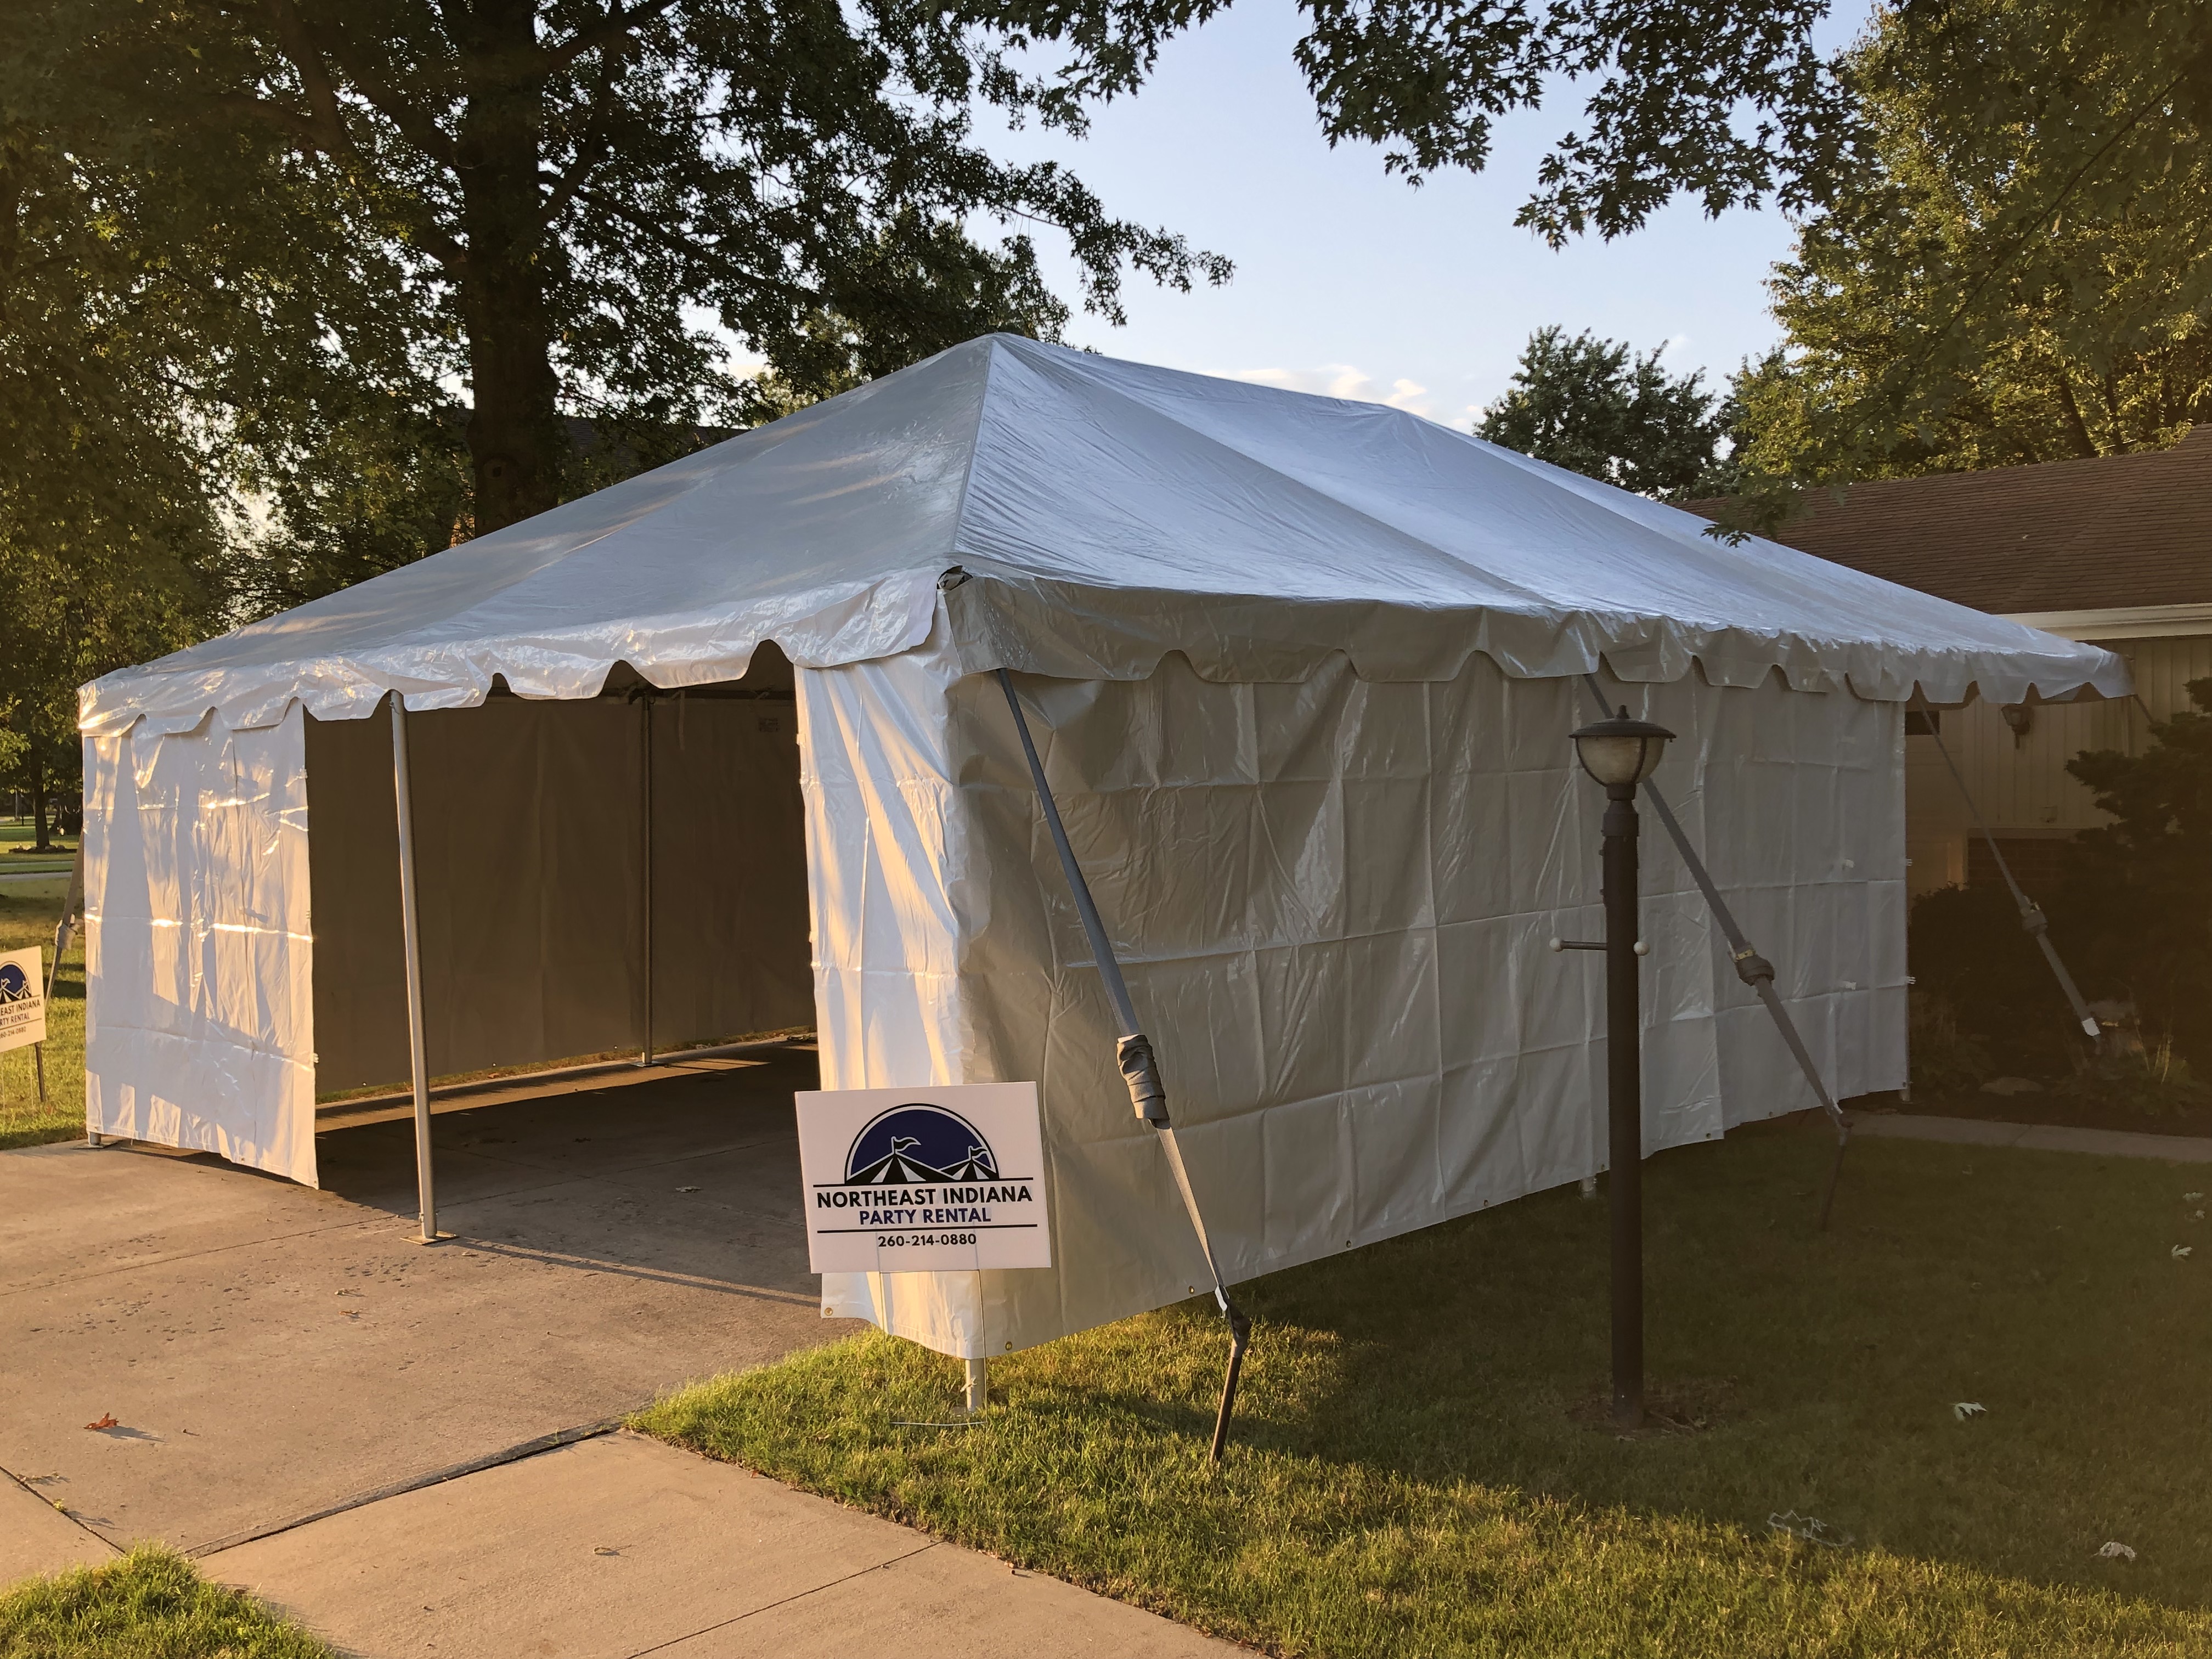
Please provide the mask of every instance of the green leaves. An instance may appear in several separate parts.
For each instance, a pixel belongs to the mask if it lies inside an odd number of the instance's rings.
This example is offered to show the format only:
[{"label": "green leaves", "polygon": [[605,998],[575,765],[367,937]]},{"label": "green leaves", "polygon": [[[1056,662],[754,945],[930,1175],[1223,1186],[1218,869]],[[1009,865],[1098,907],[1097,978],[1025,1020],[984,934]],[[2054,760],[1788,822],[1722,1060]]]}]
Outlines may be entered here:
[{"label": "green leaves", "polygon": [[[562,416],[696,426],[744,420],[762,401],[725,367],[730,335],[766,357],[785,396],[813,397],[987,326],[1057,329],[1066,312],[1042,289],[1024,229],[993,247],[973,238],[978,222],[1057,227],[1076,255],[1086,306],[1116,319],[1127,271],[1176,286],[1226,279],[1227,264],[1171,234],[1117,219],[1060,167],[1003,165],[969,140],[972,98],[1040,106],[1049,89],[1010,73],[1000,52],[1022,28],[909,2],[512,0],[456,11],[384,0],[331,9],[185,0],[155,12],[121,0],[35,0],[21,26],[50,72],[8,84],[63,144],[127,192],[149,173],[189,177],[199,228],[289,198],[307,234],[344,228],[292,290],[318,307],[342,373],[285,416],[326,446],[330,410],[352,404],[411,453],[447,428],[434,414],[465,382],[473,528],[491,528],[555,503],[573,483]],[[270,422],[258,428],[264,478],[288,518],[292,506],[266,454],[301,448]],[[266,242],[240,252],[253,275],[299,263]],[[446,490],[430,464],[402,518]],[[408,414],[393,427],[369,391],[398,399]],[[842,332],[852,349],[824,356],[824,338]],[[207,164],[224,143],[237,152],[227,167]]]},{"label": "green leaves", "polygon": [[199,337],[198,307],[143,256],[125,221],[21,125],[0,124],[0,779],[30,788],[46,775],[75,773],[76,684],[139,655],[155,655],[190,636],[206,599],[203,576],[221,543],[216,507],[201,465],[204,442],[172,394],[169,371],[178,343]]},{"label": "green leaves", "polygon": [[1679,500],[1726,489],[1718,451],[1730,416],[1716,394],[1703,391],[1698,372],[1676,380],[1658,366],[1662,348],[1636,356],[1627,343],[1602,340],[1585,331],[1569,340],[1556,325],[1531,336],[1508,393],[1485,408],[1477,436],[1637,493]]},{"label": "green leaves", "polygon": [[2202,8],[2143,0],[2086,8],[2050,0],[1974,0],[1886,14],[1848,71],[1862,98],[1869,161],[1803,227],[1796,258],[1778,269],[1772,289],[1794,349],[1755,368],[1740,384],[1747,456],[1767,474],[1806,483],[2006,465],[2164,447],[2212,408],[2212,343],[2205,329],[2212,289],[2212,179],[2203,120],[2212,34]]},{"label": "green leaves", "polygon": [[1304,0],[1314,27],[1296,50],[1332,143],[1355,138],[1386,145],[1386,167],[1415,179],[1448,165],[1479,169],[1487,161],[1495,120],[1580,82],[1589,82],[1583,129],[1565,133],[1539,167],[1539,190],[1516,218],[1555,246],[1592,230],[1609,239],[1634,230],[1678,191],[1696,196],[1709,216],[1772,198],[1789,210],[1823,198],[1851,156],[1856,123],[1837,66],[1812,45],[1811,31],[1829,9],[1829,0],[1553,0],[1540,8],[1514,0]]}]

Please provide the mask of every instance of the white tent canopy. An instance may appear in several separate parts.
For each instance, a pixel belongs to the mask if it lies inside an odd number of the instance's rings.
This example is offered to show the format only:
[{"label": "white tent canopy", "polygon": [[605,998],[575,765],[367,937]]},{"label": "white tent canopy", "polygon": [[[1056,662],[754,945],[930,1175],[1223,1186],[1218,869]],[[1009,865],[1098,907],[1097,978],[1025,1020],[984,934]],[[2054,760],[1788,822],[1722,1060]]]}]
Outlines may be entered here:
[{"label": "white tent canopy", "polygon": [[1612,669],[1631,681],[1674,681],[1697,659],[1713,683],[1752,685],[1778,667],[1793,687],[1900,700],[1916,683],[1936,702],[2125,690],[2119,659],[1759,539],[1725,546],[1698,519],[1392,410],[1169,371],[992,336],[539,517],[88,688],[81,711],[85,732],[189,730],[210,709],[231,730],[273,724],[295,701],[319,719],[360,714],[395,690],[416,709],[474,706],[499,676],[526,697],[588,696],[621,660],[664,688],[737,679],[768,638],[804,668],[896,655],[927,637],[939,575],[956,562],[974,574],[951,618],[963,667],[1138,678],[1177,651],[1206,678],[1296,678],[1340,653],[1369,680],[1447,679],[1477,650],[1516,678]]},{"label": "white tent canopy", "polygon": [[[319,1052],[375,1053],[356,983],[390,985],[385,906],[353,902],[368,865],[335,852],[390,802],[390,757],[357,722],[394,691],[447,735],[428,811],[483,819],[426,904],[522,882],[503,849],[527,840],[528,921],[501,924],[505,971],[542,976],[626,948],[619,905],[562,932],[544,919],[585,889],[572,848],[608,841],[584,807],[628,762],[611,691],[716,687],[676,783],[654,771],[644,864],[662,813],[708,856],[683,860],[691,911],[741,915],[805,871],[812,938],[690,1018],[697,1036],[811,1000],[827,1087],[1035,1079],[1044,1095],[1056,1267],[1007,1273],[832,1278],[824,1301],[958,1354],[996,1352],[1182,1296],[1201,1270],[1158,1153],[1114,1074],[1110,1024],[989,670],[1017,671],[1074,836],[1160,1056],[1224,1267],[1233,1279],[1422,1225],[1597,1168],[1595,965],[1542,952],[1546,938],[1589,929],[1595,893],[1595,793],[1569,770],[1585,671],[1681,734],[1662,773],[1731,903],[1784,973],[1784,993],[1839,1095],[1903,1081],[1902,702],[2124,693],[2119,659],[1757,540],[1723,545],[1696,519],[1382,407],[1304,397],[992,337],[506,531],[88,688],[88,1121],[95,1131],[204,1146],[309,1180]],[[1678,869],[1652,852],[1646,1144],[1656,1148],[1809,1103]],[[471,1018],[451,1054],[547,1057],[617,996],[570,1002],[549,990]],[[750,941],[791,930],[766,912],[734,934],[699,935],[663,968],[716,980]],[[796,699],[797,749],[755,709],[751,696]],[[508,767],[495,809],[467,792],[496,762]],[[445,995],[465,1001],[483,972],[454,967]]]}]

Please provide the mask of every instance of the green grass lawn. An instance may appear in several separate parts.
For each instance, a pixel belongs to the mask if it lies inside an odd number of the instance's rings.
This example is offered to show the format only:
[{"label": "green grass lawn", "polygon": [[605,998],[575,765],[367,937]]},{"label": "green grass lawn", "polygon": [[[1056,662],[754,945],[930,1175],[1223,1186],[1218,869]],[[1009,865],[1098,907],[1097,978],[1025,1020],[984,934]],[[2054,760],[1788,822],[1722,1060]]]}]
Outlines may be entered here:
[{"label": "green grass lawn", "polygon": [[[0,817],[0,871],[58,868],[65,872],[72,866],[77,838],[66,836],[55,836],[47,854],[36,852],[34,827],[27,822],[16,823]],[[4,806],[4,799],[0,799],[0,806]]]},{"label": "green grass lawn", "polygon": [[[48,1039],[44,1049],[48,1100],[42,1105],[37,1098],[33,1051],[27,1048],[0,1053],[0,1149],[81,1136],[84,1123],[84,997],[82,933],[78,933],[64,962],[47,1013]],[[0,883],[0,954],[39,945],[50,967],[54,930],[65,895],[66,875],[48,881]]]},{"label": "green grass lawn", "polygon": [[185,1559],[157,1546],[141,1546],[114,1563],[24,1583],[0,1592],[0,1659],[335,1659],[328,1646],[237,1590],[211,1584]]},{"label": "green grass lawn", "polygon": [[[1662,1155],[1647,1167],[1650,1346],[1653,1382],[1705,1427],[1623,1439],[1599,1423],[1607,1362],[1606,1209],[1565,1188],[1243,1287],[1257,1323],[1231,1454],[1218,1471],[1204,1457],[1226,1339],[1211,1311],[1189,1304],[992,1361],[992,1408],[975,1429],[900,1428],[896,1419],[948,1420],[959,1394],[956,1364],[877,1334],[684,1390],[636,1420],[647,1431],[1278,1653],[1302,1655],[2170,1655],[2212,1653],[2211,1229],[2183,1194],[2212,1186],[2212,1169],[1895,1141],[1855,1146],[1829,1235],[1811,1228],[1826,1139],[1778,1127]],[[1772,1512],[1818,1516],[1850,1546],[1818,1548],[1769,1529]],[[2134,1561],[2099,1558],[2107,1540],[2131,1546]]]}]

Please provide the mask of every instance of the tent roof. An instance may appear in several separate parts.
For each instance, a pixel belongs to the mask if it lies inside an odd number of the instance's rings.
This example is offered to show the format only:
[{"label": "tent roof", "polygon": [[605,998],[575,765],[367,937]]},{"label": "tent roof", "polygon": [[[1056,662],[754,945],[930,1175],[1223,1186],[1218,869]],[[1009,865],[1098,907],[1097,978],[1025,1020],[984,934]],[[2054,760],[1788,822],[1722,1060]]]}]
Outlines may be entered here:
[{"label": "tent roof", "polygon": [[320,718],[365,715],[393,689],[415,709],[474,705],[500,677],[526,697],[592,696],[619,661],[665,688],[737,678],[766,639],[805,666],[892,655],[925,640],[950,566],[969,574],[944,597],[963,662],[1084,678],[1140,676],[1178,650],[1210,678],[1296,679],[1336,651],[1370,678],[1446,678],[1476,649],[1519,677],[1563,675],[1607,665],[1628,680],[1675,679],[1697,661],[1718,683],[1753,684],[1778,667],[1793,684],[1895,700],[1918,684],[1936,702],[2127,690],[2121,659],[1762,540],[1722,544],[1698,519],[1389,409],[1138,365],[1007,336],[990,336],[533,519],[155,662],[96,680],[80,696],[83,730],[190,729],[210,710],[234,729],[273,723],[295,696]]}]

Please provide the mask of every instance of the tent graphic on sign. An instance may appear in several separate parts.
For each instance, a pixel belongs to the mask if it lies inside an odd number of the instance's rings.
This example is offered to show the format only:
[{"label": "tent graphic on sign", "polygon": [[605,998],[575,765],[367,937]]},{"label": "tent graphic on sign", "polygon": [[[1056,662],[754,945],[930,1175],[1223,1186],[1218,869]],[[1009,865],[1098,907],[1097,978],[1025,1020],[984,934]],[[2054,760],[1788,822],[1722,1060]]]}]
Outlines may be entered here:
[{"label": "tent graphic on sign", "polygon": [[19,963],[0,961],[0,1004],[32,1000],[38,994],[36,988]]},{"label": "tent graphic on sign", "polygon": [[932,1104],[913,1103],[899,1105],[870,1121],[854,1139],[846,1161],[845,1185],[885,1186],[996,1180],[1000,1177],[996,1158],[984,1136],[958,1115]]}]

